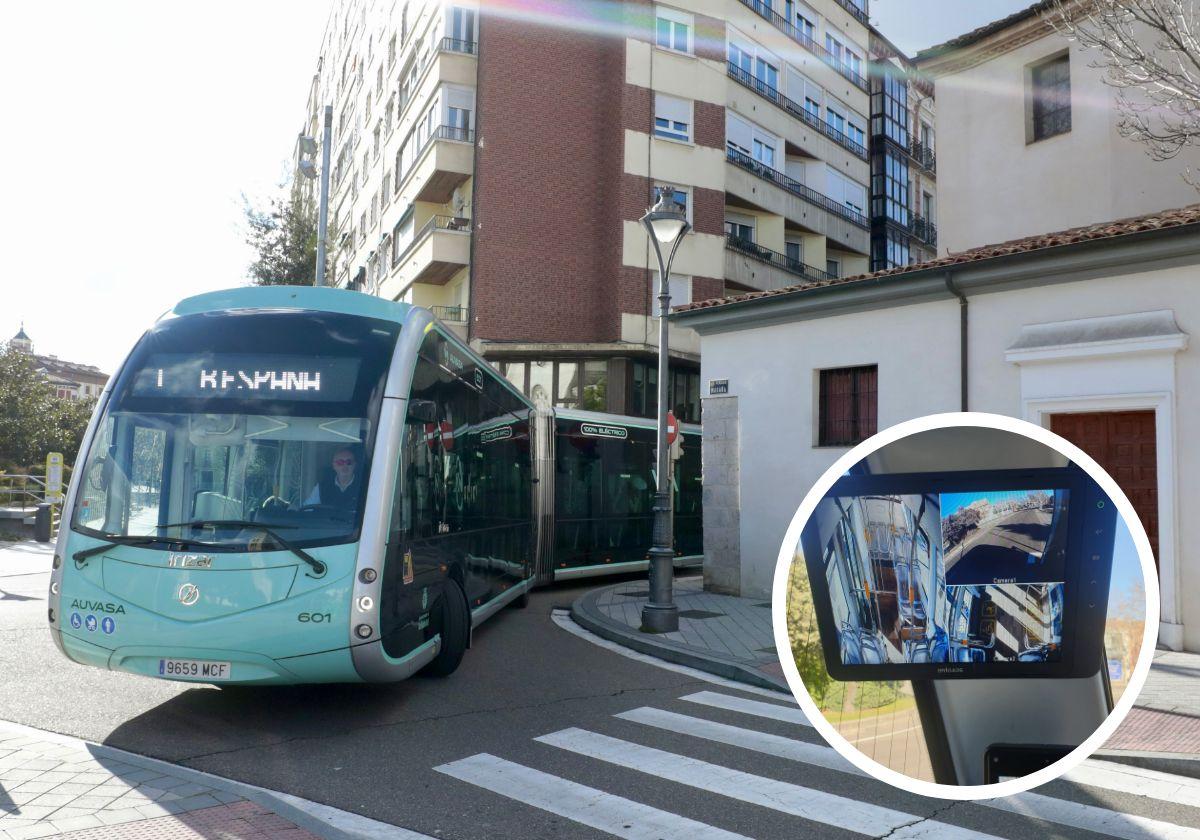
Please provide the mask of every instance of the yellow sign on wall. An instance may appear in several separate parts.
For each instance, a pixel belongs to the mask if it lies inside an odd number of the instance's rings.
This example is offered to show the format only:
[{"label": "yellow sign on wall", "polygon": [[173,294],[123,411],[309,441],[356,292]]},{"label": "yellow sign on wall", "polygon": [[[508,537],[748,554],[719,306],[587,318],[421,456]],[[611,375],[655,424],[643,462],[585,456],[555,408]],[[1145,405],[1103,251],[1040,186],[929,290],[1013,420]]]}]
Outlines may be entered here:
[{"label": "yellow sign on wall", "polygon": [[61,504],[63,500],[63,453],[52,452],[47,454],[46,463],[46,480],[45,501],[52,504]]}]

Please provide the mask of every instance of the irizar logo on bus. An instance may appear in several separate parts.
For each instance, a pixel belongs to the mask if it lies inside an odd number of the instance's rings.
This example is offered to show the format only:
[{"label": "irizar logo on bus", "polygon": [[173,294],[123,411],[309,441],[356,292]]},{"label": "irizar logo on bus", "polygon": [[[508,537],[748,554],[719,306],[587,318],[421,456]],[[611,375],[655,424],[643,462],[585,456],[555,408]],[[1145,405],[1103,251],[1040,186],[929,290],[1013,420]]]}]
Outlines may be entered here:
[{"label": "irizar logo on bus", "polygon": [[[321,375],[319,371],[247,371],[205,370],[199,371],[199,390],[271,390],[294,391],[321,391]],[[159,385],[161,385],[161,370],[159,376]]]},{"label": "irizar logo on bus", "polygon": [[73,599],[71,605],[71,609],[80,611],[93,613],[100,612],[109,614],[124,615],[125,611],[122,605],[96,601]]}]

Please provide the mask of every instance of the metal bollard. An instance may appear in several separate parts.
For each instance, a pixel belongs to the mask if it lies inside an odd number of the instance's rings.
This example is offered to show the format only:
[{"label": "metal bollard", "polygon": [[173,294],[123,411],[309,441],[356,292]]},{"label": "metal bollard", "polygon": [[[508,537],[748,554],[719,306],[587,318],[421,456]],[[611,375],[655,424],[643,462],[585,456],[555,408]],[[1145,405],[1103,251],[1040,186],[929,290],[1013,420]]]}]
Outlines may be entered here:
[{"label": "metal bollard", "polygon": [[46,543],[51,542],[52,520],[52,506],[48,503],[42,503],[37,506],[35,517],[34,530],[35,541]]}]

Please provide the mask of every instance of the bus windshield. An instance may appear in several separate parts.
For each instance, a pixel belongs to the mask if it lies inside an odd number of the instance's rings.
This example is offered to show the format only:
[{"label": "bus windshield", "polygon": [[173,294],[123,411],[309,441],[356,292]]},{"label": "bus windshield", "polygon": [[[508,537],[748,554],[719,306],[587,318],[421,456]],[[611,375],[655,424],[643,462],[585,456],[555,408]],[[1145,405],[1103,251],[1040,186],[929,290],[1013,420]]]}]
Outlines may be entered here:
[{"label": "bus windshield", "polygon": [[290,546],[326,545],[357,540],[383,388],[400,325],[357,316],[305,311],[254,311],[195,314],[161,322],[141,340],[119,375],[85,459],[71,522],[74,531],[111,539],[154,537],[236,551],[279,549],[280,538]]}]

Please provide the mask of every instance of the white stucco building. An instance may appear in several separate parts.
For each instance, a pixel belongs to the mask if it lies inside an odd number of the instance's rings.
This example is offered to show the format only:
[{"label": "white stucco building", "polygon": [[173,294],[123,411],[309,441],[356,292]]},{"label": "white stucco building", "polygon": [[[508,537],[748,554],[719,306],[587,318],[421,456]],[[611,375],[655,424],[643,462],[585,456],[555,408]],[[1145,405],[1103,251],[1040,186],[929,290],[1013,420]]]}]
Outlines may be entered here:
[{"label": "white stucco building", "polygon": [[1018,416],[1075,439],[1125,487],[1157,545],[1162,600],[1161,643],[1200,651],[1200,559],[1194,547],[1200,538],[1200,522],[1184,514],[1200,501],[1200,441],[1183,431],[1200,426],[1200,349],[1189,337],[1200,328],[1200,204],[1176,211],[1034,237],[860,278],[695,304],[675,317],[701,335],[704,431],[706,586],[756,597],[767,596],[783,534],[809,487],[850,445],[881,429],[924,414],[965,409]]}]

